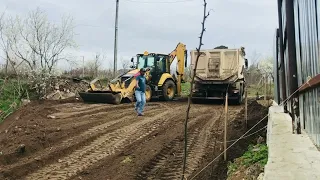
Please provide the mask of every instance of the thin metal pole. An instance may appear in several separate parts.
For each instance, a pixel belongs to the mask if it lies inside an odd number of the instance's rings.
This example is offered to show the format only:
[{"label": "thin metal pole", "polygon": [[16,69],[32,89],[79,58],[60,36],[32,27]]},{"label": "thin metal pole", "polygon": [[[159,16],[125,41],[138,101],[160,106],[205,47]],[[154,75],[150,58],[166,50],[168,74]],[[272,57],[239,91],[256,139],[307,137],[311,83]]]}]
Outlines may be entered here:
[{"label": "thin metal pole", "polygon": [[280,98],[280,81],[279,77],[280,79],[279,71],[281,67],[279,69],[279,47],[278,49],[280,39],[279,34],[279,29],[277,29],[276,40],[276,67],[275,65],[276,69],[276,86],[274,87],[277,87],[276,90],[277,95],[275,95],[277,98],[277,103],[279,104],[281,103]]},{"label": "thin metal pole", "polygon": [[225,116],[224,131],[224,159],[226,162],[227,158],[227,151],[226,153],[227,149],[227,126],[228,122],[227,124],[228,118],[228,92],[226,93],[225,102]]},{"label": "thin metal pole", "polygon": [[[283,102],[286,98],[287,100],[286,84],[286,80],[285,76],[286,74],[285,70],[284,55],[283,39],[284,37],[283,33],[282,16],[282,9],[281,11],[282,5],[282,1],[284,0],[278,0],[278,9],[279,27],[279,40],[280,38],[279,45],[280,53],[281,71],[281,82],[282,96],[282,100]],[[287,105],[288,104],[284,103],[284,111],[287,112]]]},{"label": "thin metal pole", "polygon": [[[287,44],[288,50],[288,56],[289,64],[288,69],[289,67],[290,90],[290,94],[295,92],[298,88],[297,71],[296,48],[295,44],[296,44],[295,38],[294,9],[294,5],[292,0],[286,0],[286,20],[288,45]],[[292,97],[290,101],[291,101],[291,110],[293,122],[297,120],[297,127],[296,132],[301,135],[301,126],[299,120],[300,119],[295,117],[299,117],[299,102],[298,95],[296,92]]]},{"label": "thin metal pole", "polygon": [[115,24],[115,32],[114,47],[114,67],[113,76],[116,77],[117,65],[117,49],[118,33],[118,18],[119,4],[119,0],[116,0],[116,9]]}]

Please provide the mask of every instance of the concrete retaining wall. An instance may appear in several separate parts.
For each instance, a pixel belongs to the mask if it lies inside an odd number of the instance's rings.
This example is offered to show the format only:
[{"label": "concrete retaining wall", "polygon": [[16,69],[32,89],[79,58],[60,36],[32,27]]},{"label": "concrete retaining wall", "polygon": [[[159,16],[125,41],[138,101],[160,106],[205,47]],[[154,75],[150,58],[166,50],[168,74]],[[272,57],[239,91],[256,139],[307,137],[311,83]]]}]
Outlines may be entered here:
[{"label": "concrete retaining wall", "polygon": [[264,180],[320,180],[320,153],[316,147],[305,132],[299,135],[295,134],[292,134],[292,121],[290,116],[283,111],[283,107],[275,104],[269,108],[268,132],[267,134],[268,156],[268,162],[265,167]]}]

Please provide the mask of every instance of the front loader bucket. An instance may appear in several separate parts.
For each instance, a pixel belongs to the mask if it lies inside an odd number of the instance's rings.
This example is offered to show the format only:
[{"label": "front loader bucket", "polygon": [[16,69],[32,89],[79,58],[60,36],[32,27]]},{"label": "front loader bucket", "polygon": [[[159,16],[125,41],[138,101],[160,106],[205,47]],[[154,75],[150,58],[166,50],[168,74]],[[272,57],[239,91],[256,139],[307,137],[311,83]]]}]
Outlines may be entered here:
[{"label": "front loader bucket", "polygon": [[79,92],[80,97],[81,97],[84,102],[97,103],[101,103],[116,104],[120,104],[122,99],[121,96],[121,94],[109,91],[89,91],[87,92]]}]

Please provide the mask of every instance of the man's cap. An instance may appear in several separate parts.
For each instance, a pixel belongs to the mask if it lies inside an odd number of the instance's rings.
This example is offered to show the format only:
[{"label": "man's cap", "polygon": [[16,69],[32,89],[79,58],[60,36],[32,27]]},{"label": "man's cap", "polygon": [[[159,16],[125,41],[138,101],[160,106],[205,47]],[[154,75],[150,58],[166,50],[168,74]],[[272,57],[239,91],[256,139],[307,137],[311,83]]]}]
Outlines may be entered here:
[{"label": "man's cap", "polygon": [[140,71],[141,72],[146,72],[146,69],[145,68],[141,68]]}]

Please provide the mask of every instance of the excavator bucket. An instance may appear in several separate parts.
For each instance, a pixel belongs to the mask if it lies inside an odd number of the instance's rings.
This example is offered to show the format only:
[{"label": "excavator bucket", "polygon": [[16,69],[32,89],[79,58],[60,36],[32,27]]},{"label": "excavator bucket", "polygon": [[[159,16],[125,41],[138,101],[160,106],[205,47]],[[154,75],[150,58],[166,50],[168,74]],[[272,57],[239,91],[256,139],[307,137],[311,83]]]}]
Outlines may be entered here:
[{"label": "excavator bucket", "polygon": [[84,102],[93,103],[101,103],[116,104],[120,104],[122,99],[120,93],[116,93],[111,91],[89,91],[87,92],[79,92],[80,97],[81,97]]},{"label": "excavator bucket", "polygon": [[[89,103],[101,103],[116,104],[120,104],[122,100],[122,97],[120,93],[118,92],[112,91],[103,87],[98,77],[92,81],[90,83],[89,89],[85,92],[79,92],[79,94],[83,101]],[[99,87],[96,86],[98,85]]]}]

